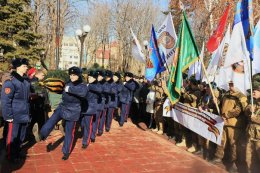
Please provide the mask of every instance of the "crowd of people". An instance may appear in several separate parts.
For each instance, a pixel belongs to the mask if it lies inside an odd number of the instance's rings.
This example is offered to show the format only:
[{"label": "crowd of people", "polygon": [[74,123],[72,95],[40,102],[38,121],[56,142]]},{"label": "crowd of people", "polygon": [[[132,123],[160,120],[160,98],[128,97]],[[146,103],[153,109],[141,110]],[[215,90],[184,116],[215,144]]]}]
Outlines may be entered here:
[{"label": "crowd of people", "polygon": [[166,79],[160,78],[152,82],[148,82],[142,77],[138,77],[127,71],[123,76],[118,72],[112,72],[108,70],[101,70],[89,71],[85,77],[79,67],[71,67],[68,71],[70,79],[65,85],[62,95],[62,99],[59,105],[50,117],[48,115],[51,109],[48,94],[48,88],[42,84],[45,76],[45,71],[32,68],[27,72],[29,64],[27,59],[15,58],[12,63],[12,68],[11,72],[1,74],[2,81],[1,86],[1,105],[4,128],[3,136],[6,143],[7,158],[11,161],[17,162],[24,157],[21,153],[22,144],[26,136],[33,137],[37,142],[46,139],[59,121],[63,120],[65,136],[62,150],[63,154],[62,160],[67,160],[73,148],[72,145],[79,125],[83,134],[82,149],[87,149],[91,142],[94,143],[97,136],[101,136],[105,131],[110,132],[112,120],[117,118],[120,127],[131,117],[132,122],[142,127],[145,123],[145,130],[151,129],[154,132],[160,135],[166,134],[168,138],[176,142],[176,146],[183,147],[187,147],[187,151],[197,155],[203,155],[203,157],[213,163],[221,163],[224,157],[228,157],[230,163],[229,172],[236,172],[237,168],[236,164],[238,160],[246,162],[248,172],[257,172],[257,166],[260,162],[260,110],[259,106],[260,100],[260,75],[258,74],[253,77],[253,95],[254,101],[252,105],[250,96],[246,96],[238,90],[232,81],[229,82],[229,91],[221,90],[213,81],[209,84],[198,81],[193,77],[188,78],[184,76],[183,86],[181,92],[180,102],[188,106],[195,107],[200,111],[204,110],[213,113],[222,117],[224,121],[224,127],[221,145],[217,145],[195,133],[176,122],[170,117],[163,117],[163,104],[167,98]]}]

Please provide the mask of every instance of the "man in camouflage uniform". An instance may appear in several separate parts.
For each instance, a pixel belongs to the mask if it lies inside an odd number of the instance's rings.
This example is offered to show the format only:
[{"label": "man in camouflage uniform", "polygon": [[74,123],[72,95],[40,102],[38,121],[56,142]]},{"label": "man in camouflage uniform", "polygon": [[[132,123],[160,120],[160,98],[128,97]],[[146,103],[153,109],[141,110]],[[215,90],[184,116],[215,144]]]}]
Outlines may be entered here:
[{"label": "man in camouflage uniform", "polygon": [[239,144],[239,138],[241,137],[245,130],[246,122],[246,118],[243,113],[244,113],[245,108],[247,105],[247,98],[244,94],[240,92],[234,86],[234,84],[231,80],[229,83],[229,88],[230,90],[223,96],[221,106],[221,116],[223,117],[224,121],[224,126],[222,139],[221,144],[221,146],[217,146],[215,157],[213,160],[213,163],[220,163],[222,160],[224,156],[224,151],[228,143],[230,146],[230,154],[231,158],[230,159],[231,163],[230,172],[237,172],[237,168],[235,164],[235,162],[237,159],[237,148]]},{"label": "man in camouflage uniform", "polygon": [[[201,99],[200,98],[200,102],[198,105],[198,110],[200,111],[204,111],[202,110],[218,115],[218,113],[216,105],[213,99],[213,97],[208,83],[205,88],[205,93]],[[195,153],[195,154],[199,154],[203,153],[203,157],[206,159],[210,159],[210,154],[212,153],[213,147],[215,144],[213,143],[201,136],[199,136],[198,139],[199,139],[199,143],[202,148],[196,152]],[[211,84],[210,84],[214,93],[214,95],[216,99],[217,104],[219,105],[220,101],[219,94],[220,96],[218,89],[217,91],[217,86],[215,82],[211,82]]]},{"label": "man in camouflage uniform", "polygon": [[246,107],[245,113],[247,116],[249,120],[249,124],[247,130],[248,139],[247,137],[246,157],[246,161],[249,173],[253,172],[257,173],[256,172],[260,170],[260,164],[259,166],[260,160],[260,79],[259,82],[254,81],[253,86],[253,91],[254,105],[252,106],[251,104]]},{"label": "man in camouflage uniform", "polygon": [[[187,91],[183,90],[182,91],[183,103],[188,106],[196,108],[197,106],[197,104],[201,96],[201,93],[198,87],[198,82],[193,75],[190,79],[190,86],[188,90]],[[190,152],[194,152],[199,149],[198,142],[198,135],[188,129],[184,127],[183,128],[184,135],[186,139],[186,140],[182,140],[182,142],[176,145],[179,146],[184,146],[188,147],[188,151]],[[187,142],[185,141],[187,140]]]},{"label": "man in camouflage uniform", "polygon": [[162,135],[163,133],[163,104],[166,98],[165,92],[164,91],[162,87],[161,81],[155,81],[154,86],[155,84],[155,96],[156,94],[155,103],[155,115],[154,113],[155,117],[156,127],[154,130],[151,131],[158,132],[156,133]]}]

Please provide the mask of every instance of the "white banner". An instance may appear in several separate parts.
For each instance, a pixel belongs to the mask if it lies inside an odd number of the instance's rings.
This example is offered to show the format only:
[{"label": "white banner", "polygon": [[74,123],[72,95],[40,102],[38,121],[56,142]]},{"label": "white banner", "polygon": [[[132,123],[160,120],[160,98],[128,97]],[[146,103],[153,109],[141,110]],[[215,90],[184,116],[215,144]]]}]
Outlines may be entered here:
[{"label": "white banner", "polygon": [[196,108],[190,107],[180,103],[175,104],[173,109],[169,110],[170,104],[170,103],[168,99],[167,98],[163,106],[164,108],[164,115],[162,116],[171,117],[177,122],[196,133],[205,138],[219,145],[221,145],[221,141],[223,130],[224,123],[223,119],[219,116],[205,111],[201,112]]}]

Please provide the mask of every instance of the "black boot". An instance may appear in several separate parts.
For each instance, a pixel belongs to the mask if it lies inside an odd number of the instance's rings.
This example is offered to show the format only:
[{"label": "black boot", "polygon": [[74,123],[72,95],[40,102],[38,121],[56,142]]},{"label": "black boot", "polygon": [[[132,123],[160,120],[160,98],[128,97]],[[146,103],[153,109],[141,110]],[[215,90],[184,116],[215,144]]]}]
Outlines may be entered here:
[{"label": "black boot", "polygon": [[62,160],[67,160],[69,158],[69,154],[64,154],[62,158]]}]

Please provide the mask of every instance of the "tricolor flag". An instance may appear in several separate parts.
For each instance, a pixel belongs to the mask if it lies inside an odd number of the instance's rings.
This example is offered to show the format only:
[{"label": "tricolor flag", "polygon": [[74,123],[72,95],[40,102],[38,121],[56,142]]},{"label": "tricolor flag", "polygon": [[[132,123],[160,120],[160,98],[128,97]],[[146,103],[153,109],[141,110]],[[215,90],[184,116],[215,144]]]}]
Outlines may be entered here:
[{"label": "tricolor flag", "polygon": [[245,94],[246,94],[246,90],[250,88],[250,82],[249,53],[247,49],[242,22],[243,17],[243,13],[242,13],[244,9],[241,8],[241,2],[240,0],[237,4],[233,29],[231,36],[229,48],[228,49],[226,58],[224,63],[224,67],[228,68],[232,68],[230,80],[233,80],[235,87]]}]

